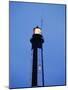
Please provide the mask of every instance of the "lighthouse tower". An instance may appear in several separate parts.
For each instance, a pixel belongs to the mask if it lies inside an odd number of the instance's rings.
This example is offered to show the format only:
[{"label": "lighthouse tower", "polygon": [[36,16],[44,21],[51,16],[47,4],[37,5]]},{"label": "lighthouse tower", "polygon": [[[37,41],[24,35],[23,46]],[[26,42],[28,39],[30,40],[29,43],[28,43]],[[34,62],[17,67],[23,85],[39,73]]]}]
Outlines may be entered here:
[{"label": "lighthouse tower", "polygon": [[33,30],[33,34],[31,40],[30,38],[31,45],[32,43],[32,49],[33,55],[32,58],[33,56],[32,65],[32,87],[43,86],[44,86],[44,73],[43,60],[43,44],[44,40],[42,35],[41,28],[37,26],[37,28],[36,26]]}]

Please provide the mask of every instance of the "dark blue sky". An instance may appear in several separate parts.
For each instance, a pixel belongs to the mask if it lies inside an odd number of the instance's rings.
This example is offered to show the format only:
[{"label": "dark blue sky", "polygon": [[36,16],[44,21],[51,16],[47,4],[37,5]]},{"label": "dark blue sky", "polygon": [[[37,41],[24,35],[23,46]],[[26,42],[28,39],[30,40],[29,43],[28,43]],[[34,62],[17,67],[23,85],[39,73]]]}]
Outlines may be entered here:
[{"label": "dark blue sky", "polygon": [[31,87],[31,83],[32,65],[32,55],[30,39],[32,36],[33,29],[32,31],[32,29],[38,25],[40,26],[41,24],[41,17],[43,20],[42,30],[43,36],[45,41],[43,47],[43,52],[44,66],[45,86],[58,85],[64,85],[65,83],[65,5],[61,5],[45,4],[32,3],[14,2],[10,2],[9,6],[10,10],[10,87],[14,88],[17,87]]}]

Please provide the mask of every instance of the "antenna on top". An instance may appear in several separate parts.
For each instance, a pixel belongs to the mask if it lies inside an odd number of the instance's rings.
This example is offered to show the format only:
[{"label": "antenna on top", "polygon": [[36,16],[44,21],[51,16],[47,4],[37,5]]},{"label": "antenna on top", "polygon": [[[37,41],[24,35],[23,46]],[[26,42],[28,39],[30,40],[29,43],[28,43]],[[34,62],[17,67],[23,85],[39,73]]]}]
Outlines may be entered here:
[{"label": "antenna on top", "polygon": [[41,28],[42,30],[43,23],[43,19],[41,17]]}]

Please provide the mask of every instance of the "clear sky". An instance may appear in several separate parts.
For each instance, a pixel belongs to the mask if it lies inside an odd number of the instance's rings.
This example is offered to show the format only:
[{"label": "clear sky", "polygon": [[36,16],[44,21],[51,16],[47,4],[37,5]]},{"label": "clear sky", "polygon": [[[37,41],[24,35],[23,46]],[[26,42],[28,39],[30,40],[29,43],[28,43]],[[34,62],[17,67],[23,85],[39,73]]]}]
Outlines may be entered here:
[{"label": "clear sky", "polygon": [[37,26],[41,26],[41,18],[43,19],[42,32],[44,39],[43,51],[44,67],[44,72],[45,86],[62,85],[66,84],[65,83],[65,5],[61,5],[47,4],[31,3],[15,2],[11,2],[9,3],[10,23],[10,86],[11,88],[24,87],[31,87],[31,83],[32,65],[32,53],[30,39],[32,36],[33,28]]}]

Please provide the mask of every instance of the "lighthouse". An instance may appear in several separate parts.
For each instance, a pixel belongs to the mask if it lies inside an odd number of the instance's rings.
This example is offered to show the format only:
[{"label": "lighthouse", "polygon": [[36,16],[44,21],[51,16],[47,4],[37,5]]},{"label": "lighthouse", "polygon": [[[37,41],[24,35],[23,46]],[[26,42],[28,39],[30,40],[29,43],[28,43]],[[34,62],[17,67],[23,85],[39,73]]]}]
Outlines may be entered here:
[{"label": "lighthouse", "polygon": [[35,26],[37,27],[33,28],[33,34],[31,39],[30,40],[30,41],[32,45],[32,53],[33,51],[32,58],[32,87],[43,86],[44,86],[44,71],[43,58],[43,46],[44,40],[42,35],[42,31],[40,27],[39,26]]}]

